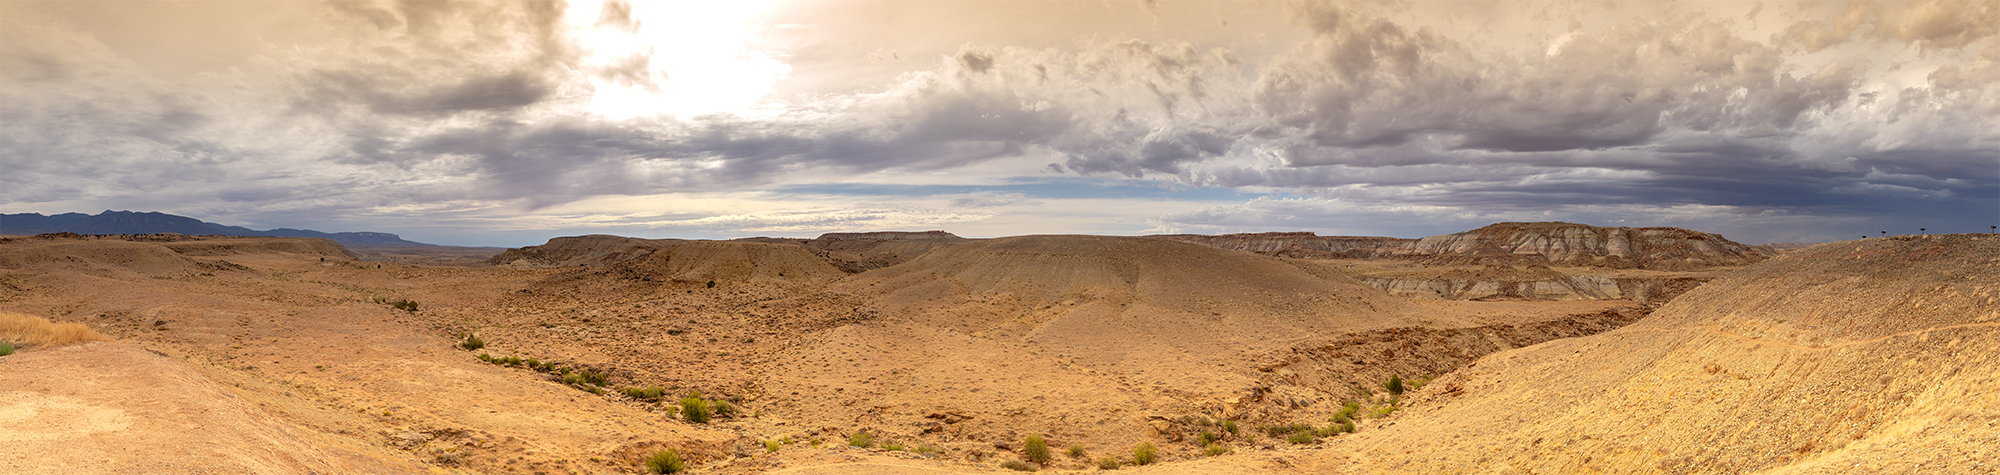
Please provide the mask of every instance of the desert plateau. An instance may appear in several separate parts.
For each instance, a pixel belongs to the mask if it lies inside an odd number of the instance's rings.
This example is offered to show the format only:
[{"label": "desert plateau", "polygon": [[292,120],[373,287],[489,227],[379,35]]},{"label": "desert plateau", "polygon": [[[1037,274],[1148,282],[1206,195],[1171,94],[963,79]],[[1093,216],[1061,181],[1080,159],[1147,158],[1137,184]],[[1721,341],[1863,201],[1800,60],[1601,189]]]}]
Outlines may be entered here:
[{"label": "desert plateau", "polygon": [[15,351],[0,358],[0,468],[18,474],[519,474],[754,473],[911,474],[1014,473],[1419,474],[2000,473],[2000,237],[1981,233],[1871,238],[1782,251],[1686,229],[1600,227],[1562,223],[1503,223],[1424,239],[1324,237],[1305,233],[1131,236],[1035,235],[970,240],[944,232],[833,233],[811,239],[661,240],[588,234],[517,249],[365,247],[305,237],[50,234],[0,237],[0,335]]}]

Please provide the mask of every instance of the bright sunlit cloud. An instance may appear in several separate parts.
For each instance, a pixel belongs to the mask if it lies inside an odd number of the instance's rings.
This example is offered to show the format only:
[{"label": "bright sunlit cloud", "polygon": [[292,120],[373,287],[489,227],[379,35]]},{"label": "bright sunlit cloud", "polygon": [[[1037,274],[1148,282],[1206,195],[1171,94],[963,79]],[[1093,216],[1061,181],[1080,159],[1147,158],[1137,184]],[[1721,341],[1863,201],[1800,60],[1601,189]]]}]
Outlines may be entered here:
[{"label": "bright sunlit cloud", "polygon": [[662,114],[684,119],[718,112],[743,112],[772,91],[774,83],[785,78],[792,68],[771,52],[758,49],[760,27],[751,22],[772,7],[775,0],[710,1],[682,0],[650,2],[573,2],[565,16],[583,54],[580,64],[589,75],[593,91],[589,109],[597,115],[618,120]]}]

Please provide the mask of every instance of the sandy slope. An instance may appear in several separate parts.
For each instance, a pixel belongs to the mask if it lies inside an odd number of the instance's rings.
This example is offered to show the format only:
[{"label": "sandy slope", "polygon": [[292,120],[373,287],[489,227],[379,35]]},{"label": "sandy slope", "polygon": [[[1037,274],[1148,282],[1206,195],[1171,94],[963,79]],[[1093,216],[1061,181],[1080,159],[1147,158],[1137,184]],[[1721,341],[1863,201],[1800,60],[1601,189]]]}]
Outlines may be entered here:
[{"label": "sandy slope", "polygon": [[97,342],[0,357],[0,405],[0,462],[8,473],[29,474],[146,473],[169,474],[250,473],[267,474],[342,473],[414,473],[425,469],[348,438],[324,435],[262,409],[265,404],[224,387],[190,365],[124,344]]},{"label": "sandy slope", "polygon": [[[442,471],[464,473],[633,473],[639,457],[661,447],[683,450],[703,473],[978,473],[1021,458],[1021,438],[1042,433],[1057,450],[1077,442],[1095,457],[1122,456],[1140,441],[1159,444],[1164,464],[1126,469],[1136,473],[1685,473],[1769,471],[1899,471],[1936,460],[1993,458],[1993,373],[1996,241],[1975,236],[1874,240],[1817,247],[1729,274],[1674,301],[1656,316],[1615,331],[1645,311],[1627,301],[1503,302],[1406,301],[1357,282],[1331,266],[1157,239],[1077,236],[1028,236],[950,243],[894,265],[852,275],[821,249],[789,243],[578,240],[576,249],[542,255],[560,266],[446,268],[361,260],[285,238],[234,242],[18,239],[0,242],[0,308],[88,324],[120,340],[63,353],[37,349],[0,360],[5,369],[27,362],[90,376],[51,382],[0,370],[0,401],[0,416],[83,429],[129,423],[122,436],[162,439],[191,466],[241,473]],[[1324,423],[1335,408],[1390,375],[1440,374],[1470,365],[1409,396],[1397,416],[1363,420],[1361,433],[1296,445],[1251,431],[1265,424]],[[681,420],[672,401],[631,400],[617,388],[655,386],[732,401],[739,413],[702,425]],[[540,372],[481,363],[476,353],[537,359],[606,373],[605,395],[589,393]],[[110,473],[158,459],[159,453],[92,449],[125,444],[95,432],[106,445],[72,444],[48,450],[96,450],[81,472]],[[186,400],[93,389],[97,377],[154,377],[162,387],[189,386]],[[1223,417],[1241,422],[1247,433],[1224,439],[1235,454],[1208,458],[1192,439]],[[934,455],[839,447],[858,430],[899,445],[939,449]],[[1047,469],[1094,472],[1094,462],[1060,456]],[[93,361],[107,357],[148,375],[100,371]],[[214,435],[182,434],[187,420],[227,427]],[[488,341],[478,353],[454,347],[468,330]],[[766,454],[757,443],[782,438],[796,442]],[[56,467],[59,459],[30,457],[19,466]],[[421,302],[414,313],[388,307],[397,298]],[[1947,469],[1980,474],[1981,465]]]},{"label": "sandy slope", "polygon": [[1982,234],[1864,240],[1824,245],[1758,264],[1686,294],[1648,319],[1619,330],[1496,354],[1433,383],[1408,401],[1410,408],[1390,428],[1368,431],[1325,452],[1353,457],[1353,465],[1327,464],[1325,470],[1348,473],[1996,473],[2000,464],[2000,304],[2000,239]]}]

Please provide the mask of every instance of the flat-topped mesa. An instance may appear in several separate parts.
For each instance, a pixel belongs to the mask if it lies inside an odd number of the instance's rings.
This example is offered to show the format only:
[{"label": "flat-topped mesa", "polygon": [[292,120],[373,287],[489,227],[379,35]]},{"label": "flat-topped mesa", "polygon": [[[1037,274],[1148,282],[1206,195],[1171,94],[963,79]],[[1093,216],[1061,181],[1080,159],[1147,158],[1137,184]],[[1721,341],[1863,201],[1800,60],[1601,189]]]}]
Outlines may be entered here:
[{"label": "flat-topped mesa", "polygon": [[1742,266],[1766,260],[1775,254],[1768,248],[1740,244],[1715,234],[1670,227],[1602,227],[1560,222],[1500,223],[1461,233],[1425,237],[1390,253],[1408,258],[1453,260],[1458,264],[1484,263],[1488,260],[1518,263],[1525,261],[1561,266],[1592,266],[1665,270],[1686,270],[1725,266]]},{"label": "flat-topped mesa", "polygon": [[918,232],[902,232],[896,231],[874,232],[836,233],[826,233],[819,236],[816,240],[935,240],[962,241],[966,239],[941,230],[933,230]]},{"label": "flat-topped mesa", "polygon": [[1282,257],[1311,258],[1366,258],[1393,251],[1416,241],[1412,239],[1387,237],[1319,236],[1311,232],[1268,232],[1215,235],[1195,235],[1187,234],[1146,236],[1152,238],[1200,244],[1223,249],[1243,251]]}]

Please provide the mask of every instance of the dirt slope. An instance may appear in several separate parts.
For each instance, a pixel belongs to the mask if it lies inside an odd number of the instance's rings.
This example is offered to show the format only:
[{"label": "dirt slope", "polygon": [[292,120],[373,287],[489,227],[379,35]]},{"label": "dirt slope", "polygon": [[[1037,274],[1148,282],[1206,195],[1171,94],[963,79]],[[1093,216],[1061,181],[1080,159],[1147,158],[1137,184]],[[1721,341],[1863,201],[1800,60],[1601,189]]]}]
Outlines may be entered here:
[{"label": "dirt slope", "polygon": [[[44,409],[100,406],[125,411],[133,425],[113,434],[88,436],[104,444],[71,443],[51,450],[77,449],[81,458],[27,456],[14,467],[69,467],[54,473],[416,473],[457,470],[463,473],[616,473],[632,469],[636,458],[658,447],[677,447],[704,465],[724,454],[738,435],[694,426],[549,380],[544,374],[489,365],[456,346],[458,332],[492,313],[487,304],[560,270],[425,268],[335,258],[313,253],[203,246],[205,256],[181,256],[156,243],[77,237],[62,242],[0,241],[0,255],[90,257],[65,265],[0,266],[0,309],[88,325],[138,349],[124,356],[71,356],[46,373],[15,372],[15,362],[46,357],[36,349],[0,359],[0,388],[51,388],[35,398],[0,392],[16,415],[40,423],[53,420]],[[333,456],[348,448],[384,460],[385,470]],[[182,258],[204,272],[141,273],[165,262],[188,266]],[[396,310],[376,299],[419,301],[421,311]],[[42,396],[81,398],[80,403],[41,401]],[[567,366],[586,367],[593,362],[566,360]],[[171,356],[164,363],[147,350]],[[1,449],[7,455],[36,453]],[[72,460],[101,460],[77,466]]]},{"label": "dirt slope", "polygon": [[138,275],[155,276],[190,275],[205,271],[199,263],[158,244],[117,240],[61,239],[37,237],[7,238],[6,246],[0,248],[0,271],[29,272],[78,272],[99,275]]},{"label": "dirt slope", "polygon": [[624,261],[682,241],[674,239],[648,239],[606,235],[586,235],[553,238],[543,245],[531,246],[503,251],[487,260],[488,264],[521,267],[562,267],[606,265]]},{"label": "dirt slope", "polygon": [[9,473],[32,474],[152,473],[157,474],[286,474],[323,473],[390,474],[422,472],[423,468],[340,438],[324,437],[267,412],[254,400],[238,396],[190,366],[125,344],[98,342],[28,352],[0,358],[0,405],[0,462]]},{"label": "dirt slope", "polygon": [[1334,272],[1315,273],[1278,259],[1158,239],[1091,236],[1022,236],[966,243],[935,250],[909,263],[860,275],[842,284],[839,290],[872,297],[885,310],[929,325],[992,338],[1030,341],[1079,358],[1087,365],[1126,367],[1131,354],[1183,356],[1223,351],[1245,351],[1296,339],[1300,334],[1367,330],[1408,324],[1399,314],[1407,309],[1406,303]]},{"label": "dirt slope", "polygon": [[1407,408],[1388,429],[1375,422],[1359,436],[1325,450],[1352,460],[1320,467],[1339,473],[1996,473],[2000,468],[2000,356],[2000,239],[1982,234],[1862,240],[1822,245],[1758,264],[1687,293],[1646,320],[1614,331],[1495,354],[1431,384],[1406,401]]},{"label": "dirt slope", "polygon": [[614,269],[620,274],[655,280],[703,283],[710,281],[738,283],[763,283],[822,284],[845,277],[845,273],[834,267],[831,263],[799,246],[730,241],[688,241],[673,244],[650,253],[615,265]]}]

